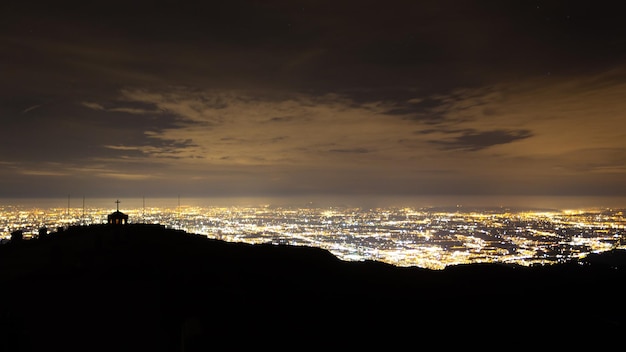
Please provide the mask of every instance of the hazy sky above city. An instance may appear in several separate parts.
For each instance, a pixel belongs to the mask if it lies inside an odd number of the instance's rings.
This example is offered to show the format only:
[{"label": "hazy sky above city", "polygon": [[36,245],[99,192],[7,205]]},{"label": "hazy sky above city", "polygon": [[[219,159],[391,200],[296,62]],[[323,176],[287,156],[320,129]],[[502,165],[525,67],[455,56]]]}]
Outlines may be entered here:
[{"label": "hazy sky above city", "polygon": [[0,197],[62,197],[68,194],[95,196],[167,196],[400,195],[626,195],[626,23],[621,1],[238,1],[78,1],[24,1],[0,4]]}]

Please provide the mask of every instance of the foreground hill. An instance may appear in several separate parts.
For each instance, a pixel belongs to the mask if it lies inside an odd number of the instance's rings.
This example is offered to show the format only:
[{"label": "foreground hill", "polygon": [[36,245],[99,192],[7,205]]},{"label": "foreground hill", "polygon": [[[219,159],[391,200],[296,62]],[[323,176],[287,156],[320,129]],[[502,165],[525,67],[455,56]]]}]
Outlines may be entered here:
[{"label": "foreground hill", "polygon": [[443,348],[476,346],[489,349],[528,346],[557,347],[590,345],[612,341],[626,332],[625,286],[626,254],[622,251],[608,252],[568,264],[538,267],[493,264],[455,266],[439,271],[417,268],[401,268],[377,262],[345,262],[318,248],[228,243],[153,225],[134,225],[120,226],[103,225],[71,228],[42,239],[0,245],[0,297],[3,303],[0,316],[2,347],[10,351],[171,351],[237,350],[262,347],[278,349],[338,349],[426,347],[436,344]]}]

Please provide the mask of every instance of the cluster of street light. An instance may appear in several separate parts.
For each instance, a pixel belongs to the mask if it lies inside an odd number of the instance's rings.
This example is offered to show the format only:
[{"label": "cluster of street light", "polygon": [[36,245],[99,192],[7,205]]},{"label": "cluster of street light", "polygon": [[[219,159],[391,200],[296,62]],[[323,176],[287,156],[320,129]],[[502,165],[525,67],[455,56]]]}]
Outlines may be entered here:
[{"label": "cluster of street light", "polygon": [[[527,265],[540,265],[558,263],[617,248],[623,248],[626,243],[626,219],[622,209],[600,209],[569,211],[516,211],[505,208],[470,210],[461,209],[388,207],[384,208],[314,207],[235,206],[221,207],[180,206],[165,208],[154,207],[125,210],[130,222],[156,224],[231,242],[311,246],[325,249],[344,260],[373,260],[400,266],[413,266],[434,269],[442,269],[450,265],[494,262]],[[36,237],[42,227],[55,231],[60,228],[103,223],[112,209],[93,208],[89,209],[65,208],[38,209],[15,206],[0,206],[0,235],[6,242],[14,230],[21,230],[27,239]]]}]

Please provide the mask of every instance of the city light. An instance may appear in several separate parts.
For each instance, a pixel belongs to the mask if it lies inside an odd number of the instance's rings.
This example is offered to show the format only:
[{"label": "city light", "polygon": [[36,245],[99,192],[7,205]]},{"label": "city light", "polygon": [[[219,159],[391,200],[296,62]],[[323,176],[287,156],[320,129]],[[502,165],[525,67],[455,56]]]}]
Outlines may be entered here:
[{"label": "city light", "polygon": [[[200,207],[190,206],[137,208],[125,210],[130,223],[160,224],[167,227],[231,242],[319,247],[327,250],[342,260],[351,261],[373,260],[405,267],[413,266],[434,269],[442,269],[450,265],[477,263],[513,263],[525,266],[555,264],[624,246],[625,219],[622,210],[604,209],[547,212],[515,211],[504,208],[495,210],[469,211],[458,208],[447,210],[424,208],[391,207],[383,208],[313,207],[276,207],[261,205],[257,206]],[[12,231],[21,230],[26,240],[36,238],[41,227],[53,232],[65,227],[105,223],[112,209],[98,208],[30,208],[19,206],[2,206],[1,211],[0,236],[3,242],[9,241]]]}]

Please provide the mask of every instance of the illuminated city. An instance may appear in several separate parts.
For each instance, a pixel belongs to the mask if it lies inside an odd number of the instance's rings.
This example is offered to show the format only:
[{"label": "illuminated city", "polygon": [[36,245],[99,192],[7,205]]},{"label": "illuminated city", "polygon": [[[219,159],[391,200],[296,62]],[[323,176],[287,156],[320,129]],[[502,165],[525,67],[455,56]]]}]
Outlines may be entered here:
[{"label": "illuminated city", "polygon": [[[230,242],[236,242],[319,247],[327,250],[342,260],[352,261],[373,260],[400,266],[413,266],[434,269],[442,269],[450,265],[491,262],[520,264],[525,266],[559,263],[616,248],[623,248],[626,242],[624,237],[626,222],[622,209],[604,209],[557,211],[521,211],[504,208],[481,209],[385,207],[381,208],[319,207],[281,207],[266,205],[216,207],[178,205],[171,207],[142,207],[125,210],[131,223],[151,223]],[[104,223],[111,208],[88,208],[64,207],[42,208],[18,206],[1,206],[0,234],[3,242],[8,241],[15,230],[22,230],[25,239],[36,238],[41,228],[45,227],[51,232],[70,226]]]}]

